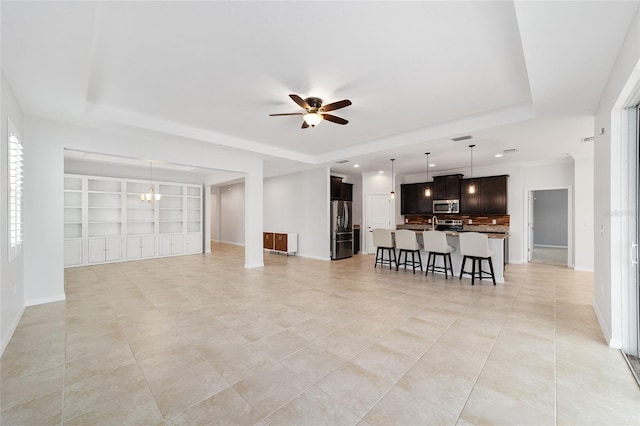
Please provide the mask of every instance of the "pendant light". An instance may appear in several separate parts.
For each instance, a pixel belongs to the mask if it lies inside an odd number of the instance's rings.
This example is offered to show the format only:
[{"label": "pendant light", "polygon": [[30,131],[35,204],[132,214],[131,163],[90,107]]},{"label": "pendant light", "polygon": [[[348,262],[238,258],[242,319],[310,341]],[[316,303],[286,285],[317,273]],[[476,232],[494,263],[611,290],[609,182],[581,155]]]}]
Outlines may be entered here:
[{"label": "pendant light", "polygon": [[[476,194],[476,189],[475,184],[473,181],[468,185],[467,190],[469,194]],[[471,179],[473,179],[473,148],[476,146],[472,143],[469,147],[471,151]]]},{"label": "pendant light", "polygon": [[[427,157],[427,176],[426,180],[428,184],[429,179],[429,175],[428,171],[429,165],[429,158],[430,152],[426,152],[428,153],[425,153]],[[431,190],[429,186],[427,186],[425,190],[424,195],[426,197],[431,197]]]},{"label": "pendant light", "polygon": [[391,176],[392,182],[390,196],[391,200],[394,200],[395,198],[395,194],[394,187],[395,189],[394,182],[394,163],[395,159],[391,159]]},{"label": "pendant light", "polygon": [[140,194],[140,197],[141,201],[147,201],[148,203],[159,202],[161,198],[161,194],[157,193],[155,193],[153,182],[153,176],[152,161],[150,161],[150,188],[148,192],[143,194]]}]

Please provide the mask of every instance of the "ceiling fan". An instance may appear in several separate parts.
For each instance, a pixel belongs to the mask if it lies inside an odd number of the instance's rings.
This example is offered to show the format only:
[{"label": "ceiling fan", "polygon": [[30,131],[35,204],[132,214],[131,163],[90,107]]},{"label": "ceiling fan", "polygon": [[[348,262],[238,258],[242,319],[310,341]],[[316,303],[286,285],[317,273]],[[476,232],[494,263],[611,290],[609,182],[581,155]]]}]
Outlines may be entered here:
[{"label": "ceiling fan", "polygon": [[302,115],[304,120],[301,127],[302,128],[314,127],[324,119],[342,125],[346,125],[349,121],[331,114],[326,114],[326,112],[335,110],[346,107],[353,103],[349,100],[345,100],[339,101],[325,105],[322,105],[322,99],[314,97],[303,99],[299,96],[295,94],[289,94],[290,98],[297,104],[305,110],[306,112],[270,114],[270,116],[279,116]]}]

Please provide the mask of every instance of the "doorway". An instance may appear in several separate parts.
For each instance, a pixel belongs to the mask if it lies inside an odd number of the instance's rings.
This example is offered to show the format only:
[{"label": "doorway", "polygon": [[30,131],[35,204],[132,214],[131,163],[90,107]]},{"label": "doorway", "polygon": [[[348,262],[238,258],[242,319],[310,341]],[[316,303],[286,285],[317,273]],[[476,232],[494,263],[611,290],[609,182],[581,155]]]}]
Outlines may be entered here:
[{"label": "doorway", "polygon": [[569,202],[570,192],[568,188],[530,190],[528,196],[529,205],[528,212],[528,245],[527,249],[528,261],[532,263],[537,263],[570,266],[570,261]]}]

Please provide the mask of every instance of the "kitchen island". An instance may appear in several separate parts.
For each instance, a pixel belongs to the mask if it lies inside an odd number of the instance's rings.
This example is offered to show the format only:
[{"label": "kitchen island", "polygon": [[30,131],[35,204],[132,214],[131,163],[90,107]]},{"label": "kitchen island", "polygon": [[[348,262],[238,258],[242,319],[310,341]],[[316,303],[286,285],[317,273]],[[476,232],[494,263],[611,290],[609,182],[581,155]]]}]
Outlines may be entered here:
[{"label": "kitchen island", "polygon": [[[504,271],[508,256],[507,252],[508,248],[507,241],[509,237],[509,233],[505,232],[497,232],[483,231],[483,233],[488,236],[489,247],[494,253],[492,260],[496,283],[504,283]],[[470,232],[468,231],[440,231],[445,233],[447,237],[447,241],[450,246],[455,247],[455,251],[451,253],[451,258],[454,274],[459,278],[463,257],[460,252],[460,242],[458,237],[460,232]],[[431,229],[412,229],[404,225],[403,229],[410,229],[415,231],[417,235],[417,240],[419,244],[423,245],[423,231],[428,231]],[[426,267],[426,261],[428,258],[428,252],[421,250],[421,254],[423,261],[423,267]],[[442,257],[437,256],[436,266],[443,267]],[[489,270],[488,262],[482,262],[484,272]],[[467,262],[467,269],[470,273],[471,262]],[[444,272],[435,271],[440,274],[444,275]]]}]

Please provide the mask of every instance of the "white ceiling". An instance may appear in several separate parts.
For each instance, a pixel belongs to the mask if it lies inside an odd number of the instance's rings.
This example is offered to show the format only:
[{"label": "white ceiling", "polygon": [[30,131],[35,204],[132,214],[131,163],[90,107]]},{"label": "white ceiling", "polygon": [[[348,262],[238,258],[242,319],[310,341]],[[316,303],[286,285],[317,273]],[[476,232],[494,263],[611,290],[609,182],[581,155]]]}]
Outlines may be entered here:
[{"label": "white ceiling", "polygon": [[[495,163],[494,154],[507,148],[519,149],[508,161],[553,161],[570,153],[587,156],[593,148],[580,139],[594,134],[592,116],[639,1],[508,2],[155,2],[2,2],[2,68],[26,114],[79,123],[118,123],[136,128],[193,137],[264,158],[266,176],[327,163],[336,171],[349,172],[353,163],[361,163],[360,171],[370,172],[389,165],[389,158],[395,158],[398,173],[417,173],[424,169],[424,152],[430,151],[438,171],[462,166],[468,162],[468,142],[450,142],[451,137],[472,133],[477,165]],[[313,129],[300,130],[301,117],[268,117],[269,113],[300,111],[287,94],[322,97],[327,103],[348,98],[354,105],[334,112],[350,122],[345,127],[325,121]],[[343,158],[351,161],[345,165],[334,164]]]}]

